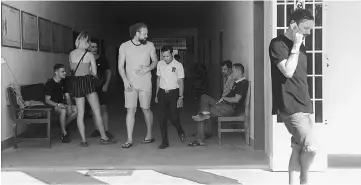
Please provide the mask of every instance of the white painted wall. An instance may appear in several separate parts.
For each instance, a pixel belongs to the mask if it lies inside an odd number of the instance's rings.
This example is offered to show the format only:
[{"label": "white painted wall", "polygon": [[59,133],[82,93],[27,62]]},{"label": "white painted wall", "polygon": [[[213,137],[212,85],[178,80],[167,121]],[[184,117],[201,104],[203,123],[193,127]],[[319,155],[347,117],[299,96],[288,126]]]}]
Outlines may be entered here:
[{"label": "white painted wall", "polygon": [[[254,80],[254,48],[253,41],[254,37],[253,32],[253,1],[241,1],[239,2],[217,2],[209,11],[204,28],[199,30],[199,43],[203,43],[202,39],[208,39],[212,41],[211,49],[212,55],[208,71],[210,79],[209,80],[209,93],[214,97],[220,97],[220,84],[221,77],[220,71],[219,34],[222,29],[223,31],[223,60],[230,60],[234,63],[242,63],[245,68],[245,77],[253,82]],[[254,122],[254,108],[253,103],[251,103],[251,112],[250,110],[251,118],[251,137],[254,138],[254,132],[253,128]],[[252,97],[250,102],[254,102],[254,86],[252,86]]]},{"label": "white painted wall", "polygon": [[[324,87],[323,94],[325,99],[324,114],[327,121],[327,128],[328,134],[327,139],[327,149],[330,154],[361,154],[361,133],[360,135],[361,127],[360,113],[361,99],[361,75],[360,71],[361,67],[361,40],[359,31],[361,28],[360,20],[361,16],[361,1],[348,1],[344,2],[336,1],[326,1],[324,11],[325,18],[324,25],[324,62]],[[329,63],[329,67],[325,66]]]},{"label": "white painted wall", "polygon": [[[245,68],[245,77],[250,81],[254,82],[254,45],[253,14],[254,6],[252,1],[245,1],[241,2],[231,2],[227,3],[222,7],[224,19],[224,23],[223,27],[224,33],[224,50],[223,56],[225,60],[230,59],[234,63],[242,63]],[[254,103],[251,103],[250,118],[250,137],[254,139]],[[254,85],[252,85],[251,92],[251,102],[254,102]]]},{"label": "white painted wall", "polygon": [[273,14],[272,7],[272,1],[265,1],[264,4],[264,52],[265,50],[264,57],[264,87],[265,93],[264,91],[265,108],[264,106],[265,112],[265,121],[266,119],[265,128],[265,152],[269,155],[273,154],[272,153],[272,141],[273,137],[272,128],[272,124],[273,118],[271,114],[272,110],[272,95],[271,72],[271,65],[269,56],[268,52],[269,44],[273,37],[272,33],[273,27],[273,16],[277,16]]},{"label": "white painted wall", "polygon": [[[21,10],[70,27],[79,31],[86,30],[92,35],[97,37],[102,34],[102,30],[98,23],[96,15],[98,11],[93,5],[84,6],[81,2],[61,2],[43,1],[39,2],[31,1],[3,1],[2,3],[12,6]],[[44,82],[53,75],[52,68],[55,63],[63,63],[68,65],[68,55],[64,54],[57,54],[49,52],[34,51],[10,48],[8,47],[1,47],[1,55],[10,67],[15,76],[20,84],[23,85]],[[9,109],[7,105],[6,94],[6,89],[10,83],[14,82],[14,79],[5,64],[1,64],[1,139],[2,141],[12,136],[12,122],[9,113]],[[19,129],[24,131],[24,127]]]}]

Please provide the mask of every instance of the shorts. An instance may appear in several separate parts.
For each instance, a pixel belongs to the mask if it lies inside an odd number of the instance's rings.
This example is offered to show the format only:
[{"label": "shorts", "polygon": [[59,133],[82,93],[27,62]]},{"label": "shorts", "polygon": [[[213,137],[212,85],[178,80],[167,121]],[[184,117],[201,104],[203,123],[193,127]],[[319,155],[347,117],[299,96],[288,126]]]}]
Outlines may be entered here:
[{"label": "shorts", "polygon": [[[61,114],[61,110],[66,110],[67,115],[68,114],[68,105],[66,105],[67,107],[66,109],[62,109],[58,107],[55,107],[54,109],[57,114]],[[76,112],[77,110],[77,106],[75,105],[71,105],[71,108],[73,112]]]},{"label": "shorts", "polygon": [[124,91],[125,101],[125,108],[136,108],[137,106],[138,100],[139,98],[140,106],[141,108],[145,109],[149,109],[150,107],[151,100],[152,96],[152,92],[151,91],[147,91],[135,89],[131,90],[133,91]]},{"label": "shorts", "polygon": [[84,97],[89,94],[97,91],[93,82],[93,76],[91,75],[86,75],[84,76],[76,76],[72,79],[71,94],[73,97],[78,98]]},{"label": "shorts", "polygon": [[106,105],[107,103],[107,96],[106,92],[103,91],[102,88],[98,88],[100,89],[96,89],[98,90],[96,91],[98,95],[100,105]]},{"label": "shorts", "polygon": [[279,113],[280,117],[282,118],[285,125],[290,134],[292,135],[291,140],[291,147],[296,148],[300,150],[311,152],[315,152],[316,150],[316,146],[315,139],[313,134],[313,130],[314,122],[312,116],[313,115],[309,113],[305,113],[299,112],[291,115],[288,115],[284,113]]}]

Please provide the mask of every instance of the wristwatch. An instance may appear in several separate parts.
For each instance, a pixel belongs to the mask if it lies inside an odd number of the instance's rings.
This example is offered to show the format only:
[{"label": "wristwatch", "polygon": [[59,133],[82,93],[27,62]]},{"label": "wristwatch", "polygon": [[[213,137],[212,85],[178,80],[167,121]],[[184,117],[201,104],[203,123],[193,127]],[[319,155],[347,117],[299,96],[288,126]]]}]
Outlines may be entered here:
[{"label": "wristwatch", "polygon": [[298,54],[296,55],[300,54],[300,51],[291,50],[291,54]]},{"label": "wristwatch", "polygon": [[179,96],[179,98],[184,98],[184,96]]}]

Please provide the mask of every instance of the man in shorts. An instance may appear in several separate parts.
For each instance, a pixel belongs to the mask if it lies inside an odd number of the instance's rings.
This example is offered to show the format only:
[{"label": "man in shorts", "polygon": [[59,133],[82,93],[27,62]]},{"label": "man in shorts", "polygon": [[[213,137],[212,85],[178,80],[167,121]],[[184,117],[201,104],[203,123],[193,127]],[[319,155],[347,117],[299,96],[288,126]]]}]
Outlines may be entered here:
[{"label": "man in shorts", "polygon": [[[89,50],[89,51],[93,53],[96,60],[97,70],[97,75],[99,79],[103,82],[103,86],[96,90],[98,95],[101,111],[104,126],[105,132],[108,138],[114,139],[114,137],[109,131],[108,121],[108,117],[107,106],[106,107],[107,101],[107,93],[111,77],[111,71],[109,65],[109,63],[105,56],[99,55],[98,50],[98,44],[97,42],[93,40],[90,45]],[[100,133],[98,129],[96,129],[91,133],[90,137],[100,137]]]},{"label": "man in shorts", "polygon": [[[147,128],[147,133],[142,143],[153,143],[155,140],[152,136],[153,114],[150,108],[152,93],[151,70],[157,67],[158,60],[155,48],[152,42],[147,41],[148,33],[148,27],[143,23],[136,23],[129,28],[130,32],[131,40],[122,43],[119,49],[119,53],[118,66],[120,75],[123,79],[125,91],[124,90],[125,98],[125,106],[127,109],[127,113],[126,120],[128,140],[123,144],[122,148],[130,148],[133,144],[132,137],[135,119],[135,115],[137,106],[138,98],[143,111]],[[126,71],[124,68],[124,64],[126,64]],[[152,63],[149,62],[151,58]]]},{"label": "man in shorts", "polygon": [[66,125],[77,117],[77,109],[75,105],[72,105],[72,101],[68,91],[67,84],[66,86],[64,80],[66,76],[65,68],[63,64],[55,64],[53,68],[55,74],[53,78],[49,79],[45,84],[44,88],[45,94],[45,103],[50,106],[54,107],[55,112],[59,115],[60,124],[62,132],[60,137],[63,143],[70,143],[70,138],[69,134],[66,129]]},{"label": "man in shorts", "polygon": [[[289,163],[289,184],[299,184],[304,185],[308,183],[308,178],[309,170],[315,155],[315,141],[313,137],[313,128],[314,122],[312,117],[313,109],[312,104],[308,90],[307,77],[307,60],[306,49],[303,43],[305,37],[310,34],[311,30],[314,26],[314,18],[309,11],[302,9],[296,9],[290,16],[290,25],[285,34],[280,35],[272,40],[269,46],[269,52],[271,64],[272,85],[273,97],[273,107],[272,114],[278,114],[283,120],[285,125],[292,136],[291,140],[292,152]],[[295,182],[299,180],[301,182]],[[298,176],[299,171],[300,175]]]}]

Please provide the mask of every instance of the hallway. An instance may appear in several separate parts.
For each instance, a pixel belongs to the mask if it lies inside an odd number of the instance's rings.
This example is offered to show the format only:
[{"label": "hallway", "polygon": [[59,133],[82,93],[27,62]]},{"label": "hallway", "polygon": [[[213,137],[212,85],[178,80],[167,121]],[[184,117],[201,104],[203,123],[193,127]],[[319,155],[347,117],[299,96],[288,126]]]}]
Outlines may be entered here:
[{"label": "hallway", "polygon": [[[217,137],[209,139],[204,147],[186,147],[187,143],[195,139],[192,134],[196,132],[196,126],[190,115],[195,113],[198,106],[196,101],[191,102],[186,101],[184,107],[181,112],[181,119],[186,135],[185,143],[181,143],[173,126],[169,125],[170,148],[163,150],[156,149],[161,141],[158,122],[155,115],[153,131],[156,142],[149,144],[140,144],[145,134],[145,126],[142,111],[138,110],[136,114],[136,122],[134,132],[134,146],[128,149],[122,149],[121,145],[126,141],[125,115],[125,110],[123,107],[122,97],[117,100],[109,103],[109,111],[110,119],[109,126],[111,131],[117,140],[117,144],[105,146],[99,144],[99,139],[88,138],[89,147],[83,148],[79,146],[81,140],[75,122],[71,125],[71,131],[72,141],[68,144],[61,143],[58,137],[53,140],[53,144],[51,150],[42,144],[21,143],[18,150],[10,148],[2,152],[2,169],[12,170],[19,169],[40,169],[56,167],[58,169],[106,169],[110,168],[123,169],[153,169],[165,167],[173,167],[210,168],[214,167],[233,168],[253,168],[264,169],[268,168],[268,161],[266,156],[263,151],[253,151],[250,147],[244,146],[244,142],[243,135],[236,133],[225,133],[222,137],[223,146],[218,146],[218,142]],[[86,118],[86,131],[88,137],[94,128],[92,118]],[[156,105],[153,109],[155,114],[157,113]]]}]

